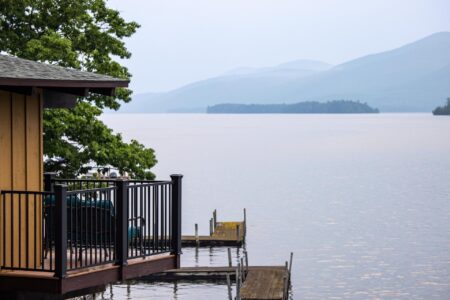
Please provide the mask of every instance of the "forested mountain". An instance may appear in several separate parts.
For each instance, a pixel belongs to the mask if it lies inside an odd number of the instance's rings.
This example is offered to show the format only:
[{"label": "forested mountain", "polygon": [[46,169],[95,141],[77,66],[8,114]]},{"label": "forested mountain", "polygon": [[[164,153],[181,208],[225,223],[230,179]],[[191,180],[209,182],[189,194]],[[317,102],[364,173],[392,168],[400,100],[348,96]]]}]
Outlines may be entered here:
[{"label": "forested mountain", "polygon": [[208,106],[223,103],[257,104],[280,103],[297,103],[303,101],[315,101],[324,102],[336,99],[352,99],[362,101],[378,108],[382,111],[430,111],[440,104],[450,93],[450,32],[441,32],[391,51],[365,56],[333,67],[325,63],[301,60],[269,68],[247,68],[230,71],[218,77],[196,82],[166,93],[158,94],[141,94],[134,97],[134,103],[124,106],[122,112],[205,112]]}]

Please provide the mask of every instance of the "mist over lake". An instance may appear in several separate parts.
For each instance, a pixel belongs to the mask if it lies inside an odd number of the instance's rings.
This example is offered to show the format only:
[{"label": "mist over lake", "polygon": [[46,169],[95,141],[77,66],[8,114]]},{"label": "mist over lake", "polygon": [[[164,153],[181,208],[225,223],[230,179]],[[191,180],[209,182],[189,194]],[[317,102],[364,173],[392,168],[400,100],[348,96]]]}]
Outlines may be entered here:
[{"label": "mist over lake", "polygon": [[[208,224],[213,208],[218,210],[219,220],[237,220],[242,218],[242,209],[246,207],[248,222],[247,245],[251,265],[283,264],[290,252],[294,251],[293,280],[293,299],[446,299],[450,293],[450,143],[449,135],[450,119],[434,117],[430,114],[313,115],[217,115],[195,114],[105,114],[101,119],[127,140],[136,139],[155,150],[159,162],[153,170],[159,179],[167,179],[171,173],[183,173],[183,234],[192,234],[196,222],[202,235],[210,233]],[[113,299],[145,297],[150,289],[163,299],[226,299],[226,286],[206,284],[202,286],[180,284],[176,289],[170,284],[150,285],[138,282],[127,289],[122,285],[112,286]],[[181,266],[226,264],[226,248],[220,249],[201,249],[197,260],[194,249],[184,249]]]}]

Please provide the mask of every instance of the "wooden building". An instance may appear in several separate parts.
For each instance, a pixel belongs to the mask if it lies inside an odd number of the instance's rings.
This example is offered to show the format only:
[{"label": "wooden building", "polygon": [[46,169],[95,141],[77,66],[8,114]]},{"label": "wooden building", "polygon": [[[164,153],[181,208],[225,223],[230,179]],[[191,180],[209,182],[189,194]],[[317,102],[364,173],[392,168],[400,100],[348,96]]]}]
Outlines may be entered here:
[{"label": "wooden building", "polygon": [[44,179],[43,160],[43,109],[74,107],[78,98],[92,93],[113,96],[117,87],[127,87],[129,82],[108,76],[59,67],[0,54],[0,296],[16,295],[18,291],[29,292],[49,293],[62,295],[123,279],[131,278],[178,266],[181,244],[181,175],[174,175],[170,181],[140,181],[60,179],[50,176]]}]

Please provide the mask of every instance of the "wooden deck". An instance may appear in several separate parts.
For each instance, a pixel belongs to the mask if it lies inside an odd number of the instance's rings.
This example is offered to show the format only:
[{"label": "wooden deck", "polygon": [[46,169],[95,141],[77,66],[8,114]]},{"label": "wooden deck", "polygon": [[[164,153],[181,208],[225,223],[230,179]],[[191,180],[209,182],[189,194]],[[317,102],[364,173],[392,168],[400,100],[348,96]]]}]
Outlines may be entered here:
[{"label": "wooden deck", "polygon": [[[177,269],[168,270],[160,273],[154,274],[145,278],[154,281],[173,281],[180,280],[191,281],[226,280],[226,276],[229,275],[231,279],[235,279],[237,267],[229,267],[220,266],[216,267],[185,267]],[[269,267],[265,266],[250,266],[248,271],[255,271],[268,269],[268,268],[276,270],[285,270],[285,266],[273,266]]]},{"label": "wooden deck", "polygon": [[115,265],[111,263],[88,268],[68,271],[66,278],[56,278],[53,273],[49,272],[6,270],[0,270],[0,295],[8,295],[8,293],[17,293],[18,291],[26,293],[56,294],[68,296],[81,295],[91,290],[107,284],[123,280],[137,278],[171,269],[179,265],[179,255],[161,254],[150,256],[143,258],[129,259],[127,265],[121,266]]},{"label": "wooden deck", "polygon": [[[75,250],[67,250],[67,270],[76,269],[82,268],[86,266],[91,266],[95,265],[102,264],[108,261],[113,261],[115,253],[114,248],[102,248],[99,247],[95,248],[82,249],[81,254],[79,249]],[[45,270],[50,270],[55,267],[55,250],[53,249],[48,251],[47,257],[43,259],[43,266]],[[136,256],[140,254],[140,249],[129,249],[128,252],[129,256]]]},{"label": "wooden deck", "polygon": [[268,267],[257,269],[251,269],[250,268],[240,291],[241,300],[281,300],[285,299],[284,296],[285,276],[287,276],[287,272],[285,267],[280,268]]},{"label": "wooden deck", "polygon": [[[284,266],[249,266],[246,272],[247,274],[240,289],[240,300],[281,300],[285,299],[288,290],[286,285],[288,284],[289,276],[288,269]],[[144,278],[147,280],[159,282],[168,282],[181,280],[186,281],[216,281],[220,280],[225,281],[228,275],[231,280],[236,281],[236,276],[238,267],[226,267],[220,266],[218,267],[185,267],[177,269],[168,270],[163,272],[154,274]]]}]

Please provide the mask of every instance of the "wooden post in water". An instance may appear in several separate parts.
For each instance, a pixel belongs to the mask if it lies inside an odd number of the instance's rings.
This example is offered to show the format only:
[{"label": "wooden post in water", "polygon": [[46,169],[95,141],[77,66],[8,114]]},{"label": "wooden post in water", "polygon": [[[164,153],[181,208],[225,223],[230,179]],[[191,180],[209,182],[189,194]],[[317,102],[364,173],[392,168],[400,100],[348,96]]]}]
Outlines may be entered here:
[{"label": "wooden post in water", "polygon": [[288,299],[289,281],[288,275],[289,277],[288,268],[288,263],[286,260],[285,265],[285,273],[283,277],[283,299],[287,300]]},{"label": "wooden post in water", "polygon": [[244,256],[245,260],[246,272],[248,275],[248,253],[245,249],[244,252]]},{"label": "wooden post in water", "polygon": [[213,220],[211,217],[210,222],[210,236],[212,236],[214,231],[213,226]]},{"label": "wooden post in water", "polygon": [[283,300],[287,300],[286,293],[286,283],[287,281],[286,276],[283,276],[283,293],[282,298]]},{"label": "wooden post in water", "polygon": [[199,245],[199,240],[198,229],[198,225],[199,224],[195,223],[195,236],[197,248]]},{"label": "wooden post in water", "polygon": [[236,225],[236,241],[239,242],[240,240],[240,225],[238,225],[240,224]]},{"label": "wooden post in water", "polygon": [[244,260],[243,258],[240,258],[241,270],[242,278],[242,282],[245,281],[246,275],[245,271]]},{"label": "wooden post in water", "polygon": [[244,215],[244,225],[243,223],[244,229],[243,227],[244,232],[243,230],[244,242],[245,242],[247,230],[247,226],[246,213],[246,208],[243,209]]},{"label": "wooden post in water", "polygon": [[236,270],[236,299],[239,300],[240,300],[240,287],[241,289],[240,281],[241,283],[240,274],[240,266],[238,262],[238,266]]},{"label": "wooden post in water", "polygon": [[228,300],[232,300],[232,293],[231,282],[230,275],[228,274],[226,274],[227,283],[228,291]]},{"label": "wooden post in water", "polygon": [[228,263],[229,267],[232,267],[232,261],[231,252],[231,248],[229,248],[227,249],[228,253]]},{"label": "wooden post in water", "polygon": [[292,268],[293,256],[293,252],[291,252],[290,255],[289,270],[288,268],[289,276],[289,284],[291,281],[291,274]]}]

